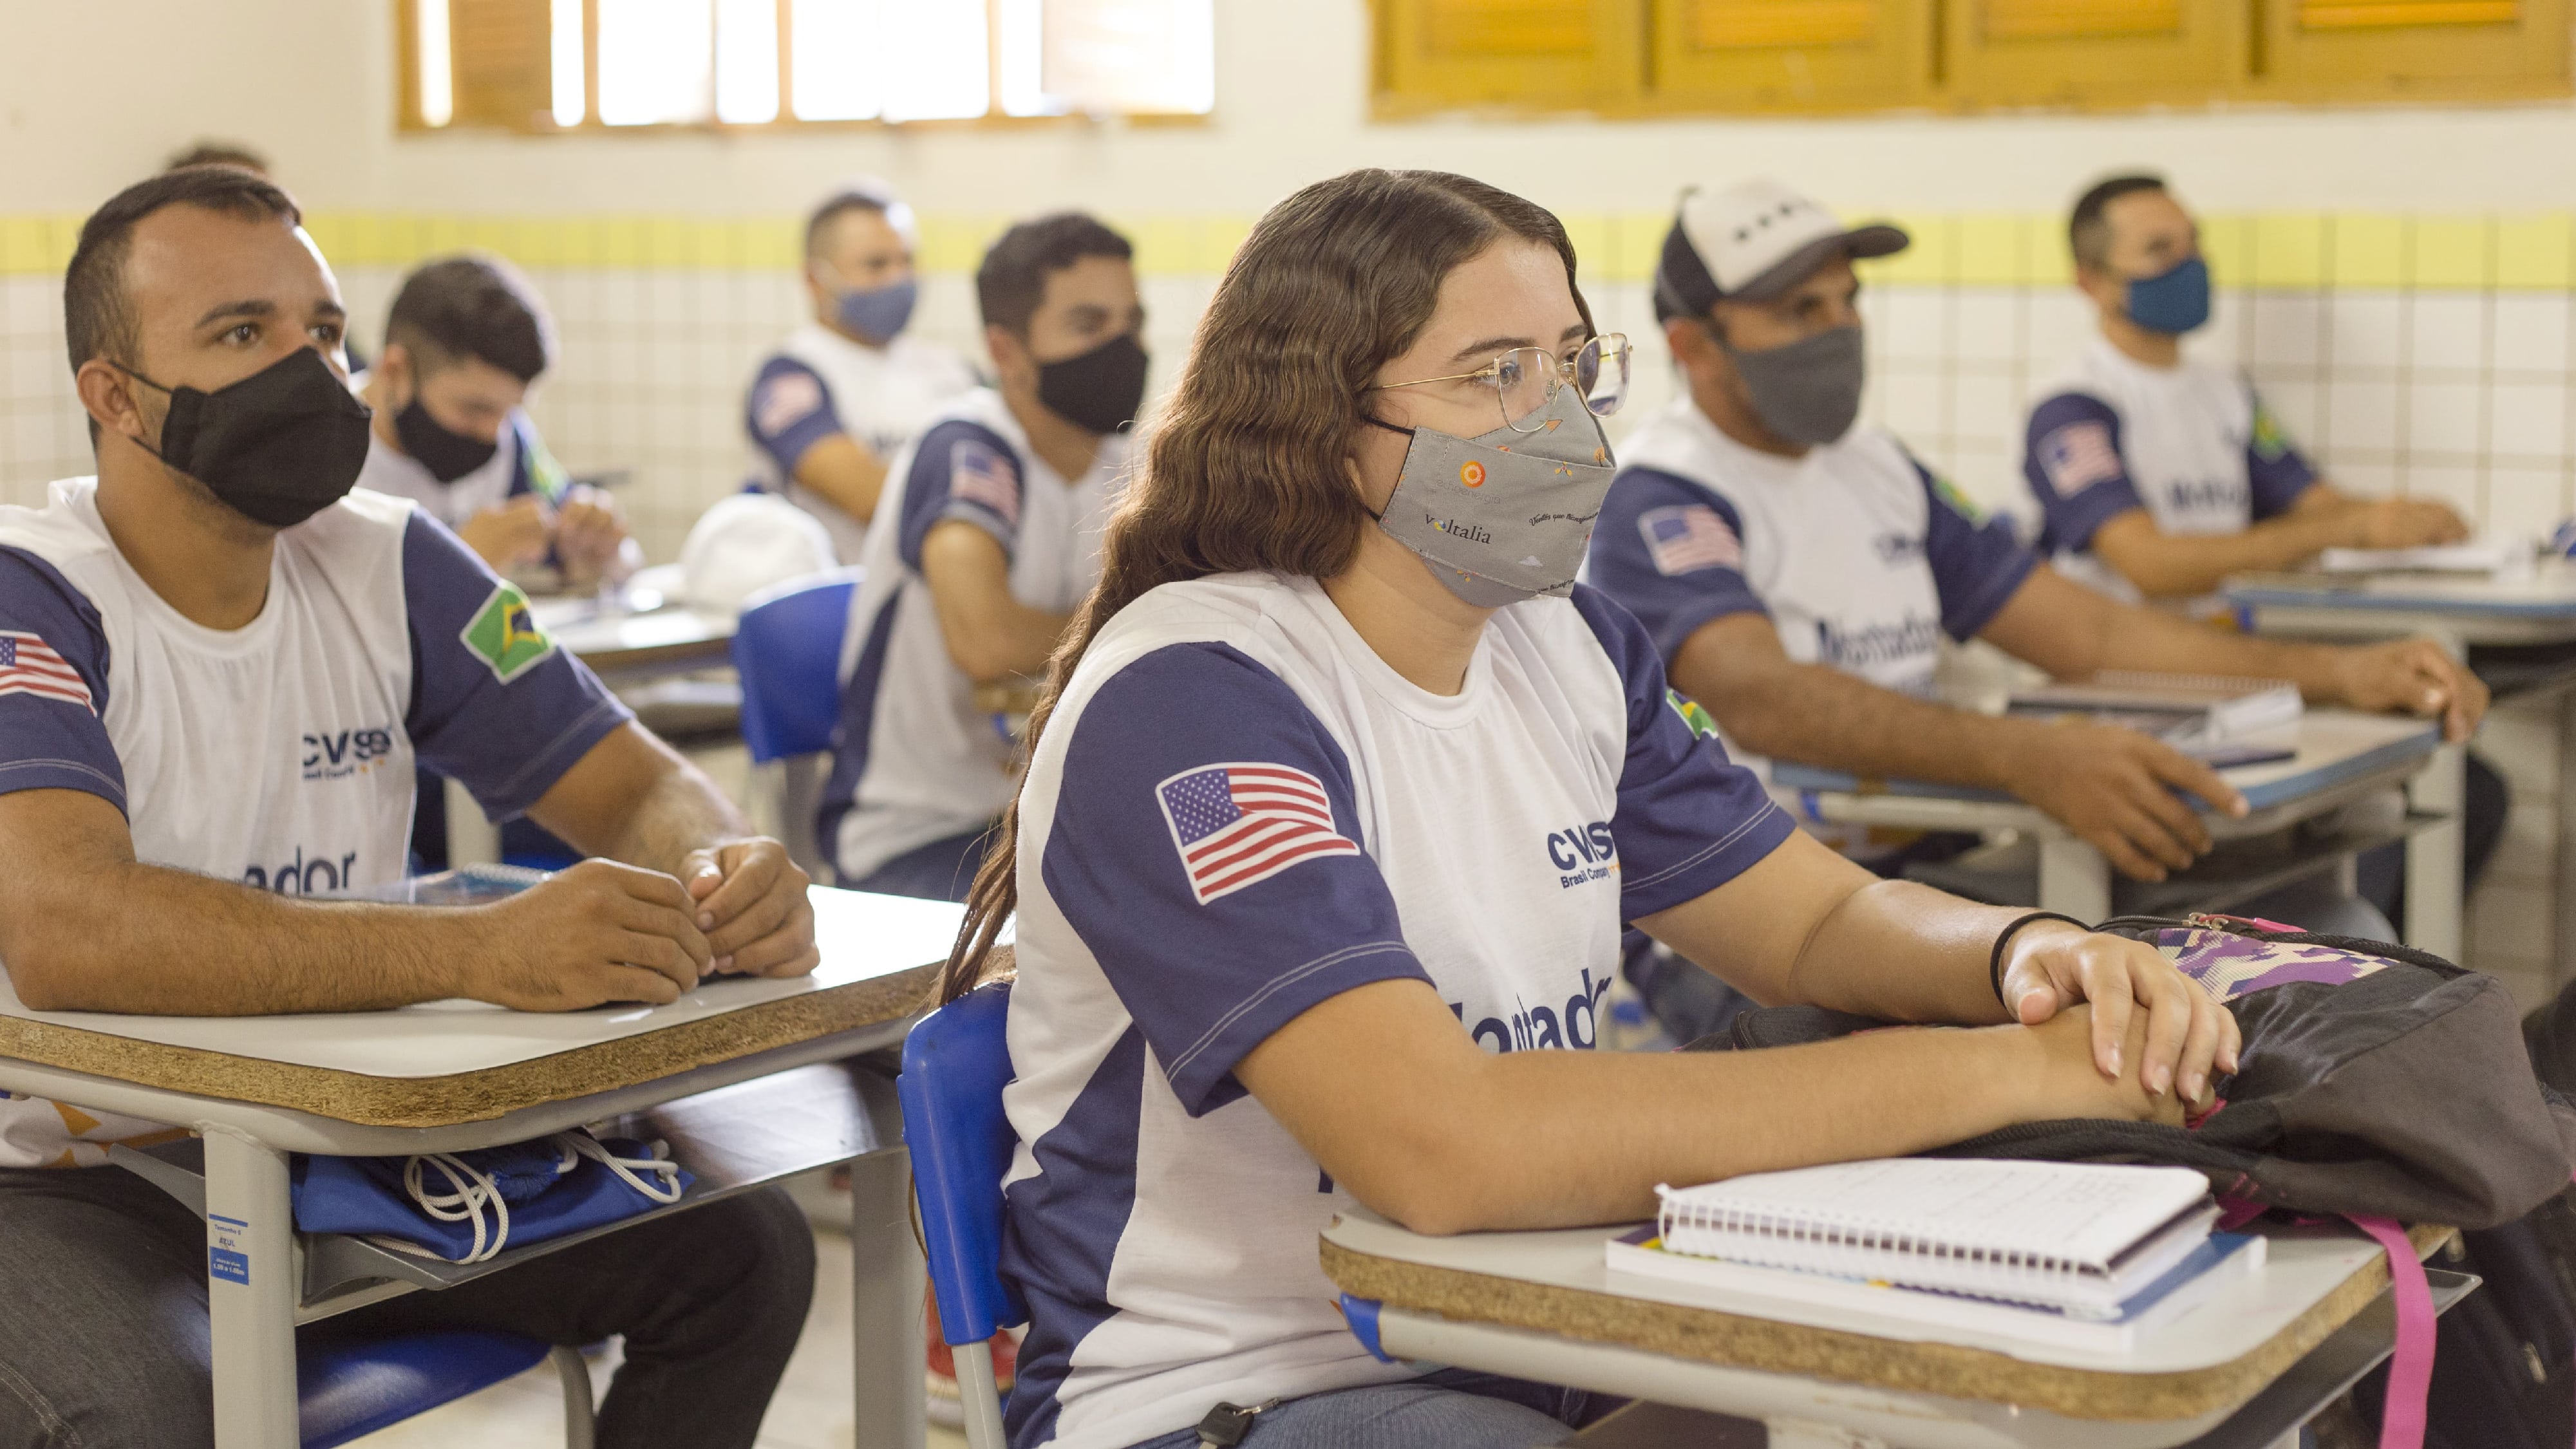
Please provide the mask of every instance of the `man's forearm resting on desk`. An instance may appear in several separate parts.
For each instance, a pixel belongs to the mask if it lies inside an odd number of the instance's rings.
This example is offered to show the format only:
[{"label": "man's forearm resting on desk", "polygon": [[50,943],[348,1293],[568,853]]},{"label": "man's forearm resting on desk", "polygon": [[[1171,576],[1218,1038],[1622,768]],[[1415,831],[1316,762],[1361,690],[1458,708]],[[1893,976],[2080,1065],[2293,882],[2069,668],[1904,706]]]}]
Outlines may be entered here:
[{"label": "man's forearm resting on desk", "polygon": [[528,1010],[568,1010],[614,1001],[670,1002],[714,968],[782,975],[810,969],[816,960],[805,879],[775,842],[748,837],[737,814],[700,772],[631,724],[594,745],[530,812],[577,846],[638,861],[589,860],[512,899],[463,910],[306,899],[138,861],[123,814],[103,796],[52,788],[0,795],[0,957],[21,1000],[34,1009],[186,1015],[235,1015],[380,1009],[461,996]]},{"label": "man's forearm resting on desk", "polygon": [[[1740,612],[1700,626],[1677,652],[1671,673],[1677,686],[1710,709],[1730,738],[1753,752],[1879,778],[1903,778],[2003,790],[2035,806],[2101,851],[2124,874],[2153,881],[2188,865],[2212,845],[2207,826],[2185,795],[2231,815],[2244,812],[2242,797],[2213,770],[2158,741],[2122,727],[1989,716],[1906,696],[1824,666],[1789,660],[1767,615]],[[2042,566],[2033,571],[1980,632],[1986,641],[2061,678],[2114,669],[2289,679],[2311,700],[2440,718],[2450,739],[2466,739],[2484,712],[2488,692],[2475,676],[2429,641],[2414,640],[2354,648],[2285,643],[2234,634],[2112,600]]]},{"label": "man's forearm resting on desk", "polygon": [[2306,700],[2366,710],[2402,712],[2442,720],[2447,738],[2457,743],[2473,733],[2486,708],[2488,691],[2476,675],[2429,640],[2403,640],[2358,647],[2296,643],[2251,636],[2120,603],[2042,566],[2031,575],[1987,624],[1979,637],[2059,678],[2081,678],[2103,669],[2288,680],[2298,685]]},{"label": "man's forearm resting on desk", "polygon": [[2051,725],[2027,719],[1990,716],[1898,693],[1824,665],[1800,664],[1788,658],[1767,615],[1745,613],[1723,617],[1695,630],[1676,655],[1670,675],[1678,689],[1707,706],[1731,740],[1752,752],[1876,778],[1915,779],[2005,791],[2034,805],[2098,848],[2124,874],[2152,880],[2185,866],[2210,847],[2209,831],[2181,790],[2228,812],[2242,811],[2242,799],[2205,765],[2137,732],[2094,724]]},{"label": "man's forearm resting on desk", "polygon": [[2130,509],[2102,523],[2089,542],[2094,553],[2150,597],[2196,597],[2214,592],[2232,575],[2297,568],[2328,548],[2397,548],[2459,541],[2466,533],[2456,514],[2441,504],[2409,499],[2360,500],[2318,483],[2305,490],[2289,511],[2236,532],[2213,534],[2169,534],[2160,529],[2145,508]]}]

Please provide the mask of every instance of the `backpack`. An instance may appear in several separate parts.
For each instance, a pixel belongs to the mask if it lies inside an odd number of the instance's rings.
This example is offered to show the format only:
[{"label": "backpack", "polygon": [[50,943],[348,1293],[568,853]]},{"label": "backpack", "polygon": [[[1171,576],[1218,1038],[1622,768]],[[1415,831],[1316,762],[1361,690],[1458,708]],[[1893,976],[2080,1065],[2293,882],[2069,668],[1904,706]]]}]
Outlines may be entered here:
[{"label": "backpack", "polygon": [[[2384,1449],[2555,1449],[2576,1437],[2576,1212],[2566,1201],[2576,1143],[2576,1105],[2534,1071],[2534,1062],[2576,1076],[2576,991],[2522,1025],[2502,982],[2410,948],[2213,915],[2114,918],[2097,929],[2152,944],[2225,1004],[2241,1028],[2240,1070],[2213,1083],[2222,1105],[2190,1128],[2087,1118],[2017,1124],[1926,1155],[2161,1163],[2199,1168],[2220,1197],[2245,1207],[2347,1217],[2387,1248],[2397,1303],[2397,1353],[2353,1394]],[[1820,1040],[1885,1024],[1810,1006],[1751,1010],[1687,1049],[1742,1049]],[[2397,1224],[2442,1223],[2465,1229],[2459,1250],[2486,1285],[2435,1323],[2424,1278]]]},{"label": "backpack", "polygon": [[[2199,1168],[2219,1196],[2266,1208],[2489,1229],[2517,1221],[2565,1189],[2576,1154],[2576,1105],[2535,1077],[2509,993],[2500,981],[2403,946],[2277,928],[2227,917],[2116,917],[2098,929],[2152,944],[2228,1006],[2243,1034],[2239,1071],[2213,1083],[2223,1105],[2192,1127],[2077,1118],[2019,1124],[1936,1150],[1934,1156],[2160,1163]],[[1811,1006],[1752,1010],[1687,1049],[1743,1049],[1824,1039],[1886,1024]]]}]

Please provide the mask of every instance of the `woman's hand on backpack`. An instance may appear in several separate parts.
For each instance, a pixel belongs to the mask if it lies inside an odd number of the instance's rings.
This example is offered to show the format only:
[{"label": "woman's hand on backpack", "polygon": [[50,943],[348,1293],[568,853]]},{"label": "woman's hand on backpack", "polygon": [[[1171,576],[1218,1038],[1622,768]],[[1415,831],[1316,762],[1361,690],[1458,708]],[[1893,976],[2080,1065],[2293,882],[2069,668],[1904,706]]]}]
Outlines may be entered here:
[{"label": "woman's hand on backpack", "polygon": [[[2028,1029],[2028,1038],[2042,1055],[2037,1100],[2028,1112],[2028,1120],[2084,1117],[2184,1125],[2188,1106],[2176,1092],[2150,1093],[2134,1073],[2105,1076],[2095,1064],[2094,1028],[2102,1018],[2090,1004],[2081,1004],[2061,1010],[2048,1020]],[[2123,1044],[2132,1059],[2144,1052],[2149,1015],[2132,1011]]]},{"label": "woman's hand on backpack", "polygon": [[2094,1068],[2108,1080],[2132,1071],[2145,1093],[2198,1105],[2208,1097],[2212,1074],[2236,1071],[2241,1040],[2235,1019],[2205,990],[2150,945],[2056,921],[2036,921],[2013,934],[2002,977],[2003,995],[2017,1021],[2033,1026],[2048,1022],[2081,1002],[2092,1004],[2087,1016]]}]

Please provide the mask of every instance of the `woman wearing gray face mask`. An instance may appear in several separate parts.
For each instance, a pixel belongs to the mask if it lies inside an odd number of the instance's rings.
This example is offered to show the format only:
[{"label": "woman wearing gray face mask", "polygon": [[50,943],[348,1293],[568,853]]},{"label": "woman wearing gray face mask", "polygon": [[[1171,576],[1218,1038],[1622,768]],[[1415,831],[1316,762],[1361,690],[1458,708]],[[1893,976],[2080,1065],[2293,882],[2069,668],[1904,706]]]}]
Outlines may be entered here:
[{"label": "woman wearing gray face mask", "polygon": [[[1377,1362],[1344,1330],[1314,1244],[1335,1213],[1364,1206],[1426,1232],[1600,1224],[1651,1212],[1656,1184],[1915,1150],[2014,1122],[2069,1115],[2169,1118],[2233,1055],[2230,1020],[2151,949],[1869,876],[1800,833],[1668,696],[1652,641],[1626,612],[1563,575],[1558,542],[1589,528],[1611,352],[1574,287],[1574,250],[1552,214],[1490,186],[1444,173],[1363,171],[1305,188],[1259,222],[1218,289],[1102,545],[1102,579],[1068,629],[1030,726],[1027,780],[976,883],[942,997],[974,988],[1002,924],[1017,918],[1007,1113],[1034,1166],[1012,1185],[1003,1268],[1033,1309],[1008,1416],[1014,1434],[1071,1449],[1188,1449],[1202,1442],[1434,1449],[1554,1444],[1601,1405],[1578,1390]],[[1629,921],[1761,997],[1992,1030],[1883,1033],[1791,1052],[1622,1055],[1590,1052]]]}]

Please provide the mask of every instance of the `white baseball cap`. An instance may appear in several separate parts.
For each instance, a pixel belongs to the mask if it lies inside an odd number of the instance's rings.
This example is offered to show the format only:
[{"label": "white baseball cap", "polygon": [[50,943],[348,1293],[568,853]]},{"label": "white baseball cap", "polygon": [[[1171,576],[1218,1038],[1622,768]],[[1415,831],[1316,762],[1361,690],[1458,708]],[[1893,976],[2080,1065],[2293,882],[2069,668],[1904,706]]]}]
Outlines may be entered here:
[{"label": "white baseball cap", "polygon": [[1894,254],[1911,244],[1906,231],[1881,221],[1847,229],[1828,209],[1772,180],[1761,178],[1714,191],[1695,188],[1685,194],[1664,244],[1656,276],[1655,297],[1658,319],[1681,314],[1704,314],[1721,299],[1767,300],[1804,280],[1830,257],[1871,258]]},{"label": "white baseball cap", "polygon": [[692,607],[713,613],[735,614],[750,595],[775,583],[833,568],[835,556],[829,534],[818,520],[786,499],[767,494],[746,492],[728,496],[710,507],[692,528],[681,550],[681,599]]}]

